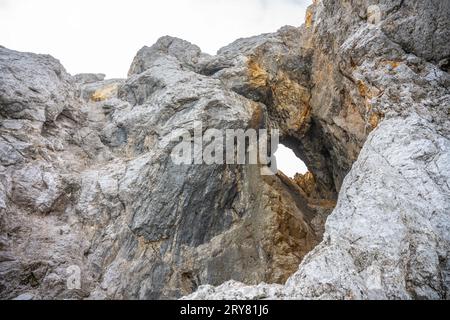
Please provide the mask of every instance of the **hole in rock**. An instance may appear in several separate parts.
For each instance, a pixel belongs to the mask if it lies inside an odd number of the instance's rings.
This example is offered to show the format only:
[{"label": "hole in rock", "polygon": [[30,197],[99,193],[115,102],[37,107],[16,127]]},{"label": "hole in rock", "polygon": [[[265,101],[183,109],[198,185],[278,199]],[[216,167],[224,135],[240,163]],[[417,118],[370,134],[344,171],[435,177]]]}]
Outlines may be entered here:
[{"label": "hole in rock", "polygon": [[289,148],[282,144],[279,144],[277,150],[274,155],[275,155],[277,162],[277,168],[287,176],[293,179],[296,173],[304,174],[309,171],[306,165],[300,158],[298,158],[295,154],[293,150]]}]

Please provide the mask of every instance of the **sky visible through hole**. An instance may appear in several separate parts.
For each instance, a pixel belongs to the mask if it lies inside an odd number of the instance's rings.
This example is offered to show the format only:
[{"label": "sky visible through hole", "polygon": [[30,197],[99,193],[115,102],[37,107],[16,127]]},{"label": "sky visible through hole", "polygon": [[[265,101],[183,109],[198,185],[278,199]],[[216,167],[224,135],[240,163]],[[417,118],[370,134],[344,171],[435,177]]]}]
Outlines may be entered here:
[{"label": "sky visible through hole", "polygon": [[297,157],[291,149],[279,143],[277,151],[274,154],[277,160],[277,168],[289,177],[293,178],[297,172],[303,174],[307,172],[308,170],[305,164],[301,159]]},{"label": "sky visible through hole", "polygon": [[241,37],[246,37],[274,31],[285,25],[300,26],[303,22],[306,9],[312,0],[161,0],[155,1],[137,0],[0,0],[0,45],[15,50],[50,54],[60,60],[69,73],[105,73],[108,78],[125,78],[133,58],[137,51],[145,45],[151,46],[159,37],[167,35],[175,36],[196,44],[206,53],[215,54],[218,49]]}]

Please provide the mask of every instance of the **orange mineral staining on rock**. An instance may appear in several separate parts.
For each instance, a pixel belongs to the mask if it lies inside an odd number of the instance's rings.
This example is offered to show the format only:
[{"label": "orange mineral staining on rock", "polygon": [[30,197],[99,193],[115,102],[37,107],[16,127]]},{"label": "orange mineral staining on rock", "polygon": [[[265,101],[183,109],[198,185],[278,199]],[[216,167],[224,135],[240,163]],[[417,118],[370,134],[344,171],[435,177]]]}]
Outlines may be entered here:
[{"label": "orange mineral staining on rock", "polygon": [[309,8],[306,13],[305,22],[306,27],[309,28],[312,26],[313,17],[313,13]]},{"label": "orange mineral staining on rock", "polygon": [[267,73],[254,59],[250,58],[247,63],[248,67],[248,75],[250,80],[250,84],[255,87],[263,87],[267,85],[268,79],[268,75]]},{"label": "orange mineral staining on rock", "polygon": [[103,101],[116,95],[118,90],[118,85],[116,84],[110,84],[106,86],[96,90],[91,96],[91,100],[96,102]]}]

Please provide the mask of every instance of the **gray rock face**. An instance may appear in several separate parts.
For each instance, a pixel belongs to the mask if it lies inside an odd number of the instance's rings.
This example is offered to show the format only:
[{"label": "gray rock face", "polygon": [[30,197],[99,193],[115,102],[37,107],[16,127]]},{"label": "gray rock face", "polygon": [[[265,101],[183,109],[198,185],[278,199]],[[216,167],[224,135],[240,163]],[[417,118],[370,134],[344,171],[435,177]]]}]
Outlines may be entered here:
[{"label": "gray rock face", "polygon": [[182,68],[189,70],[195,70],[198,62],[204,58],[208,58],[207,54],[202,53],[199,47],[184,40],[168,36],[166,36],[159,39],[153,46],[149,47],[145,46],[139,51],[133,61],[129,71],[128,76],[142,73],[152,66],[156,60],[162,57],[168,59],[172,58],[182,66]]},{"label": "gray rock face", "polygon": [[260,298],[329,299],[446,299],[448,295],[449,201],[447,186],[450,159],[448,151],[450,146],[448,139],[436,132],[429,122],[415,115],[404,118],[386,119],[369,137],[350,173],[345,179],[336,208],[328,218],[323,242],[304,259],[297,272],[289,278],[285,286],[273,285],[246,286],[240,283],[230,282],[216,288],[204,286],[187,298],[206,299],[256,299]]},{"label": "gray rock face", "polygon": [[87,73],[89,74],[83,73],[85,74],[78,74],[74,76],[74,78],[75,82],[85,84],[97,82],[102,81],[104,80],[106,75],[104,74],[95,74]]},{"label": "gray rock face", "polygon": [[384,121],[368,139],[351,171],[345,180],[336,209],[328,218],[324,240],[303,262],[298,272],[287,281],[285,294],[300,297],[375,299],[399,299],[422,298],[445,299],[448,293],[449,203],[448,185],[443,181],[448,181],[450,170],[449,141],[425,120],[414,114],[405,118],[393,118]]},{"label": "gray rock face", "polygon": [[[439,43],[438,34],[449,30],[442,16],[448,16],[448,6],[442,2],[380,2],[381,20],[374,25],[365,21],[365,13],[370,3],[364,1],[347,6],[340,6],[331,1],[319,1],[309,8],[305,25],[306,45],[315,49],[311,78],[315,85],[311,92],[312,111],[321,126],[330,136],[333,149],[329,154],[342,164],[342,154],[348,161],[353,142],[363,147],[340,189],[337,206],[327,220],[323,241],[305,257],[296,273],[290,277],[284,286],[261,284],[257,286],[248,286],[241,283],[228,282],[218,287],[204,286],[186,298],[207,299],[256,299],[260,298],[289,299],[448,299],[450,282],[449,273],[449,167],[449,75],[438,61],[448,54],[450,46]],[[366,133],[373,129],[366,139]]]},{"label": "gray rock face", "polygon": [[54,59],[49,56],[45,56],[11,51],[4,48],[0,48],[0,57],[1,61],[0,80],[2,84],[1,89],[1,102],[2,107],[1,112],[2,117],[15,119],[34,120],[41,122],[52,122],[65,108],[69,108],[72,103],[74,103],[73,94],[70,89],[71,85],[71,80],[67,75],[63,67]]},{"label": "gray rock face", "polygon": [[[413,298],[447,299],[449,294],[450,200],[449,180],[450,165],[448,44],[443,40],[448,32],[448,7],[444,2],[356,1],[348,4],[322,0],[309,7],[303,27],[284,27],[277,32],[235,41],[212,56],[203,54],[198,47],[180,39],[165,37],[137,52],[127,79],[106,79],[100,74],[82,74],[71,77],[53,57],[0,49],[0,298],[136,299],[189,298],[261,299],[268,298],[408,299]],[[311,173],[292,180],[283,175],[261,176],[260,165],[176,164],[170,159],[180,133],[195,131],[194,121],[201,121],[203,129],[280,129],[281,140],[305,161]]]},{"label": "gray rock face", "polygon": [[434,1],[430,3],[425,1],[407,2],[398,1],[393,6],[389,3],[385,7],[389,14],[383,23],[382,28],[383,32],[393,41],[401,46],[406,52],[414,54],[430,62],[437,64],[448,72],[449,70],[449,49],[446,40],[450,35],[450,22],[448,18],[450,15],[450,4],[446,1]]}]

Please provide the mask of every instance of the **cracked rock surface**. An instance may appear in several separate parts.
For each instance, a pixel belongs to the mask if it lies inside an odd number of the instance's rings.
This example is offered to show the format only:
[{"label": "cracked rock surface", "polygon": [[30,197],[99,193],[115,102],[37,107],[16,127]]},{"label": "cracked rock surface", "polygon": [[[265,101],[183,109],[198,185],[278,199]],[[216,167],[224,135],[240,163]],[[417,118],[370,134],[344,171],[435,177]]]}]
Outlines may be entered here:
[{"label": "cracked rock surface", "polygon": [[[317,0],[307,11],[305,24],[298,28],[285,26],[275,33],[237,40],[210,57],[188,41],[165,36],[152,46],[142,48],[133,60],[127,79],[107,79],[101,74],[69,75],[57,60],[49,56],[17,52],[0,46],[0,297],[7,299],[171,299],[183,297],[198,299],[385,299],[448,299],[450,287],[450,126],[449,23],[450,7],[447,1],[377,1],[359,0],[345,1]],[[194,131],[195,122],[201,121],[203,129],[280,129],[281,142],[290,147],[308,165],[309,173],[290,179],[282,174],[261,176],[261,165],[175,164],[170,157],[180,133]],[[67,287],[72,266],[79,268],[81,284],[76,289]],[[373,18],[374,8],[379,8],[380,19]]]}]

